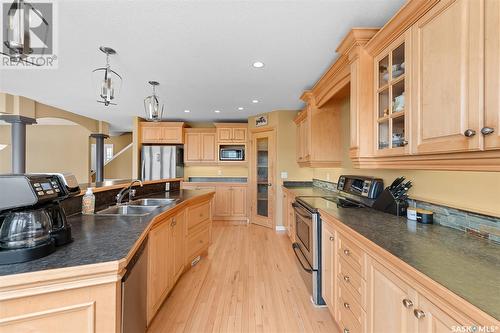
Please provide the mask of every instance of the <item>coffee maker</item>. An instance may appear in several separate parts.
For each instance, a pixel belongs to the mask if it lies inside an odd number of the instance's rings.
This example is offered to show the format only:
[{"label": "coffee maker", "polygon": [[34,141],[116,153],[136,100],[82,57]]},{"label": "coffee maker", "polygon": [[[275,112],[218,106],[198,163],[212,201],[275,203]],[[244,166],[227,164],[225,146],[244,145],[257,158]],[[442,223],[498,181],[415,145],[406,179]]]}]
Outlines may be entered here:
[{"label": "coffee maker", "polygon": [[61,206],[61,202],[68,197],[79,194],[80,190],[75,177],[70,174],[9,174],[0,176],[0,264],[25,262],[43,257],[55,251],[56,247],[72,242],[71,231],[71,226],[68,224],[64,210]]}]

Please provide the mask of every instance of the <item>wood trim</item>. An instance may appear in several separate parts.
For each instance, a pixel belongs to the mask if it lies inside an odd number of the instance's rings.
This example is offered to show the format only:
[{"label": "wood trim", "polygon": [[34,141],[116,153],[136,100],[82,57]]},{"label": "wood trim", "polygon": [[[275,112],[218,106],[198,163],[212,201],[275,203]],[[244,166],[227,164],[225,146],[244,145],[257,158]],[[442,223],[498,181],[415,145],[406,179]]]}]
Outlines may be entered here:
[{"label": "wood trim", "polygon": [[248,123],[214,123],[215,128],[219,127],[224,128],[248,128]]},{"label": "wood trim", "polygon": [[363,46],[373,38],[373,36],[381,29],[376,27],[370,28],[358,27],[360,28],[353,28],[348,32],[340,43],[336,50],[337,53],[342,54],[347,54],[351,52],[351,50],[357,46]]},{"label": "wood trim", "polygon": [[185,128],[184,131],[184,133],[216,133],[216,128]]},{"label": "wood trim", "polygon": [[145,127],[143,126],[150,127],[178,127],[183,128],[187,125],[183,122],[166,122],[160,121],[162,122],[157,122],[141,121],[140,124],[141,127]]},{"label": "wood trim", "polygon": [[377,55],[390,44],[408,29],[422,16],[436,4],[441,0],[410,0],[402,7],[398,11],[373,37],[365,46],[367,52],[373,56]]},{"label": "wood trim", "polygon": [[321,107],[333,97],[334,95],[348,84],[350,80],[350,75],[349,56],[344,54],[340,56],[314,86],[311,90],[314,96],[315,104],[317,107]]},{"label": "wood trim", "polygon": [[486,313],[446,288],[379,246],[339,221],[324,210],[320,209],[323,220],[332,225],[339,231],[348,235],[351,240],[352,240],[378,262],[383,263],[384,266],[398,276],[402,278],[420,293],[437,299],[441,305],[441,303],[448,307],[457,311],[461,311],[465,317],[469,317],[479,324],[490,326],[492,324],[500,325],[498,321]]}]

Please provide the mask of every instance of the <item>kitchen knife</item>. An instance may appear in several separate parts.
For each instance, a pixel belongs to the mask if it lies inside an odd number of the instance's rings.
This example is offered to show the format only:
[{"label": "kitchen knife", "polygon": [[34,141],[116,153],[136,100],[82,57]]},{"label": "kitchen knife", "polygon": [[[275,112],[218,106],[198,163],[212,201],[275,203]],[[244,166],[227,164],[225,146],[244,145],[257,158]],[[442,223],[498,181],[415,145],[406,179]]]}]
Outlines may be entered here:
[{"label": "kitchen knife", "polygon": [[390,186],[389,189],[392,190],[394,189],[405,180],[405,177],[401,176],[397,178],[396,178]]}]

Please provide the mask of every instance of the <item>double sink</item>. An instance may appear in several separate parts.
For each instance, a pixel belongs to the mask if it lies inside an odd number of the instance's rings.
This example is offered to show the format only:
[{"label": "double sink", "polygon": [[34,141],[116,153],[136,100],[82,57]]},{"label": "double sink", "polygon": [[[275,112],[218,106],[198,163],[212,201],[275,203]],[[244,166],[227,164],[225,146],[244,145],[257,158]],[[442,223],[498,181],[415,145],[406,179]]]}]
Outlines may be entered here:
[{"label": "double sink", "polygon": [[170,205],[176,202],[179,199],[165,198],[148,198],[144,199],[140,199],[136,200],[130,202],[125,205],[112,206],[103,210],[97,212],[96,215],[121,216],[144,216],[150,214],[154,210],[160,207]]}]

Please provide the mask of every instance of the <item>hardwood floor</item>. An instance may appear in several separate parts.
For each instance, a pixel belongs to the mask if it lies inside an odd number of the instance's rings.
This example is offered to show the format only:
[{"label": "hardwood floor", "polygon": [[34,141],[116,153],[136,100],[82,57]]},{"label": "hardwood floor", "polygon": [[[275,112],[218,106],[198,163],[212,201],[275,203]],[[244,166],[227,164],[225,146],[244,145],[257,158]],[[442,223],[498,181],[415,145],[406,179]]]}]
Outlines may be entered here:
[{"label": "hardwood floor", "polygon": [[213,226],[213,245],[210,247],[208,257],[203,258],[197,265],[183,275],[153,321],[148,332],[314,332],[340,332],[326,308],[315,308],[312,304],[308,293],[295,262],[289,239],[284,233],[277,233],[273,230],[259,226],[216,221]]}]

